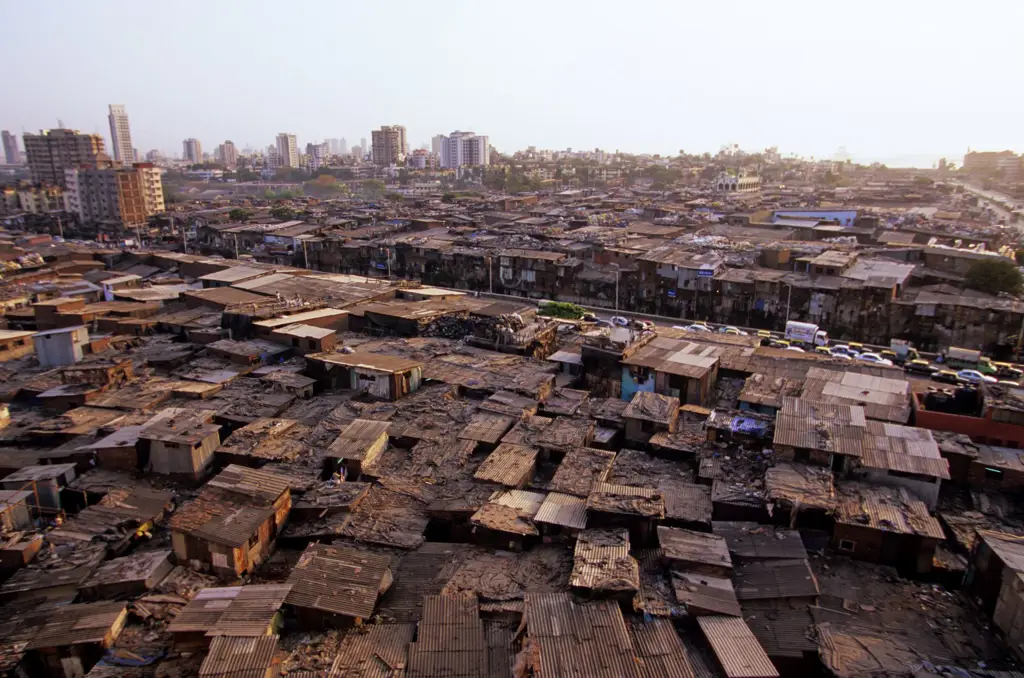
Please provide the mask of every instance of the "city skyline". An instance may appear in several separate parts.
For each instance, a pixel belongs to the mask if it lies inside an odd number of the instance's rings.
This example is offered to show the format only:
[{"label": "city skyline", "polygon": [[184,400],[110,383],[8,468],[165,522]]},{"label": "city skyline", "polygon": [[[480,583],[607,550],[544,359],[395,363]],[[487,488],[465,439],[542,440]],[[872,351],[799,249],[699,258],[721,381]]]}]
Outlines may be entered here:
[{"label": "city skyline", "polygon": [[[155,148],[172,155],[184,138],[196,137],[210,148],[230,137],[243,147],[265,148],[283,128],[296,135],[300,144],[332,138],[359,139],[395,119],[407,126],[409,139],[426,140],[452,129],[484,129],[494,147],[505,153],[524,148],[599,148],[635,153],[715,152],[722,144],[735,142],[752,151],[776,145],[783,152],[823,158],[845,145],[855,161],[930,164],[940,156],[959,157],[969,148],[1024,151],[1024,89],[1018,65],[1024,62],[1024,46],[1012,35],[1024,8],[1002,3],[999,22],[989,22],[987,12],[962,13],[951,3],[862,4],[844,11],[841,24],[817,6],[795,1],[769,7],[743,3],[727,16],[708,7],[665,2],[644,2],[627,12],[612,3],[547,5],[542,20],[524,9],[446,3],[427,10],[413,3],[402,9],[311,3],[278,18],[282,32],[310,25],[372,25],[384,20],[395,29],[394,44],[408,44],[449,26],[488,34],[488,44],[541,41],[537,54],[513,59],[507,51],[439,44],[414,59],[403,50],[379,50],[346,73],[341,87],[323,87],[325,75],[373,46],[365,35],[292,53],[245,53],[217,43],[214,35],[259,33],[266,15],[261,8],[233,3],[183,3],[178,13],[189,16],[199,44],[215,45],[209,49],[180,51],[171,60],[138,28],[161,21],[160,8],[112,2],[98,7],[55,1],[42,10],[61,17],[50,32],[30,37],[21,31],[0,44],[0,55],[35,54],[52,82],[41,89],[32,68],[14,70],[7,91],[22,92],[0,106],[0,127],[20,134],[53,127],[60,117],[69,128],[106,135],[108,102],[123,102],[132,113],[132,135],[140,154]],[[134,56],[131,69],[109,73],[102,55],[88,47],[96,41],[126,41]],[[304,105],[252,105],[264,95],[267,73],[274,74]],[[38,20],[37,9],[14,5],[4,8],[11,26]],[[842,48],[808,47],[824,35]],[[878,22],[876,10],[884,7],[886,22]],[[230,70],[228,81],[213,74]]]}]

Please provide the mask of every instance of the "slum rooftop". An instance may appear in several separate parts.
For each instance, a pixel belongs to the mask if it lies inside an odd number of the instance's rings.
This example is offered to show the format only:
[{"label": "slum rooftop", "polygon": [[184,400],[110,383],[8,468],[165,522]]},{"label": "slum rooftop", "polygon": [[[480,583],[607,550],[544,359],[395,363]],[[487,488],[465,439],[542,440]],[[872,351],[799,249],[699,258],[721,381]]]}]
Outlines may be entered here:
[{"label": "slum rooftop", "polygon": [[[383,266],[404,245],[423,256],[492,257],[476,275],[526,283],[567,276],[599,241],[626,255],[620,276],[583,278],[615,286],[633,265],[713,272],[713,281],[741,284],[756,247],[738,244],[746,229],[763,244],[767,235],[837,226],[821,216],[748,212],[734,222],[654,223],[699,208],[686,198],[626,224],[562,224],[554,206],[517,201],[474,211],[441,210],[380,226],[358,209],[334,224],[236,224],[213,230],[245,243],[304,238],[306,254],[339,256],[330,272],[305,269],[268,247],[244,262],[167,252],[127,254],[72,248],[98,289],[43,266],[6,279],[8,298],[27,298],[7,316],[8,327],[53,338],[14,347],[1,365],[7,406],[0,437],[5,579],[1,585],[3,666],[31,675],[53,675],[48,659],[77,651],[84,675],[240,675],[441,675],[736,676],[892,673],[927,664],[958,675],[1015,675],[1017,641],[1005,610],[1021,598],[1024,557],[1016,498],[1021,464],[1010,445],[950,438],[922,426],[912,395],[919,384],[899,370],[760,346],[760,339],[666,326],[607,334],[590,324],[539,321],[534,305],[347,271],[342,257],[361,251]],[[858,290],[903,284],[906,263],[883,265],[865,245],[843,242],[791,246],[807,270],[753,269],[755,284],[803,285]],[[1013,389],[993,388],[986,398],[1015,427]],[[590,215],[626,196],[559,197]],[[131,295],[171,284],[176,290],[140,305]]]}]

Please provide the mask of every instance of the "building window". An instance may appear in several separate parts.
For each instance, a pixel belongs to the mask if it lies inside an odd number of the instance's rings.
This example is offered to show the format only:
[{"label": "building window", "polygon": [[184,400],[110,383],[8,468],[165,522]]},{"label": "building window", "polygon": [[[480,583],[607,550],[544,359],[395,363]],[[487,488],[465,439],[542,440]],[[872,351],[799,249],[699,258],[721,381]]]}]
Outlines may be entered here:
[{"label": "building window", "polygon": [[841,539],[839,542],[839,550],[849,552],[855,552],[855,542],[849,540]]},{"label": "building window", "polygon": [[1003,478],[1003,470],[987,467],[985,467],[984,472],[984,476],[986,481],[990,481],[1001,482]]},{"label": "building window", "polygon": [[249,538],[247,542],[247,549],[251,549],[256,546],[259,542],[259,536],[257,532]]}]

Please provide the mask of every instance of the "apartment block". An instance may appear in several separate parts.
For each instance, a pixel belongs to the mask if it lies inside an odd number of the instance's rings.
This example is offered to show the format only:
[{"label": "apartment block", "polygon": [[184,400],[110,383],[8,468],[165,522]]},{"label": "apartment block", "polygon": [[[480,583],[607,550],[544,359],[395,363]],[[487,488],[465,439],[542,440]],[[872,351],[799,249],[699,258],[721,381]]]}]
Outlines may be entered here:
[{"label": "apartment block", "polygon": [[20,156],[18,147],[17,136],[4,129],[0,135],[2,138],[2,142],[4,153],[5,162],[10,165],[19,164],[20,160]]},{"label": "apartment block", "polygon": [[227,140],[218,147],[217,152],[217,156],[219,160],[226,168],[231,169],[237,166],[238,152],[236,146],[232,141]]},{"label": "apartment block", "polygon": [[384,126],[377,130],[371,132],[373,164],[384,167],[399,164],[404,161],[407,153],[406,127],[398,125]]},{"label": "apartment block", "polygon": [[280,166],[295,168],[299,167],[299,154],[296,135],[288,133],[281,133],[277,135],[276,142],[277,157],[279,158]]},{"label": "apartment block", "polygon": [[183,153],[182,157],[185,162],[192,164],[198,164],[203,162],[202,146],[199,140],[195,138],[188,138],[183,141]]},{"label": "apartment block", "polygon": [[77,214],[83,223],[101,222],[131,226],[145,223],[148,217],[163,211],[165,207],[159,169],[148,163],[138,163],[126,168],[107,163],[97,167],[84,167],[65,170],[65,195],[66,209]]},{"label": "apartment block", "polygon": [[131,139],[128,117],[124,105],[109,105],[109,120],[111,135],[113,156],[115,160],[124,163],[131,163],[135,161],[134,150]]},{"label": "apartment block", "polygon": [[466,166],[485,166],[489,164],[489,137],[471,132],[456,131],[449,135],[441,135],[434,138],[433,143],[440,157],[441,167],[451,169]]},{"label": "apartment block", "polygon": [[104,143],[101,136],[93,134],[83,134],[77,131],[68,129],[53,129],[34,134],[24,134],[25,149],[33,182],[65,186],[65,170],[83,165],[95,165],[104,150]]}]

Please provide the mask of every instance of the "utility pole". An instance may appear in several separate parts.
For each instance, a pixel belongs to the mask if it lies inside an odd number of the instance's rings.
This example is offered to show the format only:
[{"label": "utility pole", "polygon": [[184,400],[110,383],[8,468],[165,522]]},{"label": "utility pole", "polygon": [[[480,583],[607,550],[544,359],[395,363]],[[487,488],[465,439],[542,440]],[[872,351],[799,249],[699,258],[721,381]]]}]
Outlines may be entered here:
[{"label": "utility pole", "polygon": [[307,247],[307,243],[303,239],[302,244],[304,259],[304,265],[306,269],[309,269],[308,256]]},{"label": "utility pole", "polygon": [[618,311],[619,309],[619,293],[620,277],[621,271],[617,264],[615,269],[616,273],[615,288],[615,310]]},{"label": "utility pole", "polygon": [[238,238],[237,233],[233,233],[234,239],[234,250],[236,261],[239,257],[238,250]]},{"label": "utility pole", "polygon": [[788,323],[790,316],[790,309],[792,289],[792,285],[790,282],[788,285],[788,290],[786,311],[786,315],[784,320],[783,329],[785,329],[785,324]]},{"label": "utility pole", "polygon": [[493,294],[493,263],[492,259],[489,255],[486,259],[487,259],[488,269],[489,289],[489,293]]},{"label": "utility pole", "polygon": [[57,223],[59,231],[59,234],[62,241],[64,240],[64,235],[62,223],[61,219],[59,215],[57,215],[56,218]]}]

